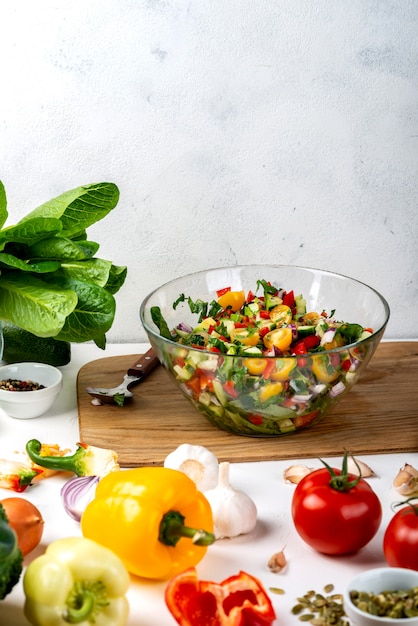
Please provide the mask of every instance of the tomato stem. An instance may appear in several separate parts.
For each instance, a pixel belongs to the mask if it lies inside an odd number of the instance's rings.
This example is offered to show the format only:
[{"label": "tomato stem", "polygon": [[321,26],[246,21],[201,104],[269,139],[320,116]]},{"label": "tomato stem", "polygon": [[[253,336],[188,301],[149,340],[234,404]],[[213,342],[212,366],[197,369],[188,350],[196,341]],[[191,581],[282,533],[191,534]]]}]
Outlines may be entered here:
[{"label": "tomato stem", "polygon": [[[412,496],[401,502],[394,503],[392,506],[393,509],[405,505],[409,505],[414,511],[418,517],[418,496]],[[412,504],[412,500],[417,500],[417,504]]]},{"label": "tomato stem", "polygon": [[358,470],[358,476],[354,476],[350,480],[350,475],[348,472],[348,456],[346,452],[343,458],[341,472],[338,474],[335,473],[334,469],[323,460],[319,459],[327,469],[330,475],[330,480],[329,484],[331,488],[341,492],[345,492],[355,487],[361,481],[361,470],[359,465],[354,457],[351,457]]}]

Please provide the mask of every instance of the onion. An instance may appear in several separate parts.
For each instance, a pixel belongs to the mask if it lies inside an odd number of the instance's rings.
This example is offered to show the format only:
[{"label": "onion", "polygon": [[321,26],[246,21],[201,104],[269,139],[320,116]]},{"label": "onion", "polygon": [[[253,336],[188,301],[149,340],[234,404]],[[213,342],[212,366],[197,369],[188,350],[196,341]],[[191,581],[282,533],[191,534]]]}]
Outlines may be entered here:
[{"label": "onion", "polygon": [[319,383],[321,384],[316,384],[309,387],[310,392],[315,396],[319,395],[325,391],[326,389],[326,385],[323,383]]},{"label": "onion", "polygon": [[321,346],[322,346],[333,341],[335,334],[335,329],[328,329],[324,334],[321,340]]},{"label": "onion", "polygon": [[181,323],[177,326],[178,330],[185,332],[190,333],[193,331],[193,330],[191,326],[185,323]]},{"label": "onion", "polygon": [[293,340],[296,340],[298,337],[298,332],[297,325],[295,324],[288,324],[288,326],[291,330],[292,332],[292,336]]},{"label": "onion", "polygon": [[74,477],[66,482],[61,489],[61,496],[63,505],[65,510],[70,517],[79,522],[87,505],[94,497],[96,488],[100,478],[99,476],[83,476],[81,477]]},{"label": "onion", "polygon": [[294,394],[293,396],[293,400],[297,403],[305,404],[311,399],[313,394]]},{"label": "onion", "polygon": [[345,388],[344,382],[340,381],[330,389],[329,394],[330,398],[334,398],[344,392]]}]

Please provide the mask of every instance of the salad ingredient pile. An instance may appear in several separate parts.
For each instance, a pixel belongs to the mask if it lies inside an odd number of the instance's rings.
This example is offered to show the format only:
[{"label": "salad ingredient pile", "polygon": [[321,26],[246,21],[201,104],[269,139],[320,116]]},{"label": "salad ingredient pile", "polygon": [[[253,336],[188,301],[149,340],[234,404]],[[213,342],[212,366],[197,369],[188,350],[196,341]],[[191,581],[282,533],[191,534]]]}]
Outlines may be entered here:
[{"label": "salad ingredient pile", "polygon": [[[336,320],[335,311],[308,311],[304,297],[274,286],[266,280],[258,280],[256,292],[233,291],[228,287],[217,292],[217,299],[209,303],[188,298],[182,293],[173,304],[174,309],[186,301],[192,313],[198,315],[197,323],[194,327],[182,322],[170,331],[159,307],[151,307],[151,316],[159,331],[170,343],[165,345],[162,360],[177,380],[184,395],[216,425],[225,430],[242,434],[265,436],[289,433],[313,424],[321,418],[325,411],[353,385],[358,376],[357,369],[365,355],[361,345],[353,345],[372,335],[373,331],[358,324]],[[263,294],[257,295],[259,288]]]}]

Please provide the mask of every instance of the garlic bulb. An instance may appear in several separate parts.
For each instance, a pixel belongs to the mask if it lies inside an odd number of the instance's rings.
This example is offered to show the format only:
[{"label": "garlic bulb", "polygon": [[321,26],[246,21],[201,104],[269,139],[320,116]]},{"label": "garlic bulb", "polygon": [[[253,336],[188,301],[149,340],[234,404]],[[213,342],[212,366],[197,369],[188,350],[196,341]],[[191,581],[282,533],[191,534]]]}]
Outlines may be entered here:
[{"label": "garlic bulb", "polygon": [[186,444],[181,445],[172,452],[168,454],[164,461],[164,467],[178,470],[189,476],[197,486],[198,490],[202,492],[213,488],[217,485],[218,479],[218,471],[219,465],[217,457],[211,451],[204,447],[199,445]]},{"label": "garlic bulb", "polygon": [[216,487],[204,493],[211,506],[214,522],[214,534],[217,539],[224,538],[230,538],[251,532],[255,527],[257,520],[257,509],[255,504],[251,498],[243,492],[235,489],[230,485],[229,478],[229,469],[230,465],[227,461],[219,464],[219,481]]}]

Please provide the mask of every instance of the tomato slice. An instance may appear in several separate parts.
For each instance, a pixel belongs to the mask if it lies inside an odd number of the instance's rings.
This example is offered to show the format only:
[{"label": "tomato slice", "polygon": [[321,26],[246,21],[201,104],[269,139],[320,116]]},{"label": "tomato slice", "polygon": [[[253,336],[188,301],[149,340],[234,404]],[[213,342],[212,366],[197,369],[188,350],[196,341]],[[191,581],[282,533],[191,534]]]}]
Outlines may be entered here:
[{"label": "tomato slice", "polygon": [[224,309],[231,308],[233,312],[239,311],[243,305],[245,301],[245,296],[244,291],[231,291],[227,291],[218,298],[218,302],[220,306]]},{"label": "tomato slice", "polygon": [[272,626],[276,616],[271,602],[264,588],[259,580],[247,573],[242,571],[238,574],[230,577],[220,583],[209,581],[199,581],[195,568],[190,568],[171,580],[168,584],[165,591],[165,602],[174,619],[182,626],[244,626]]}]

